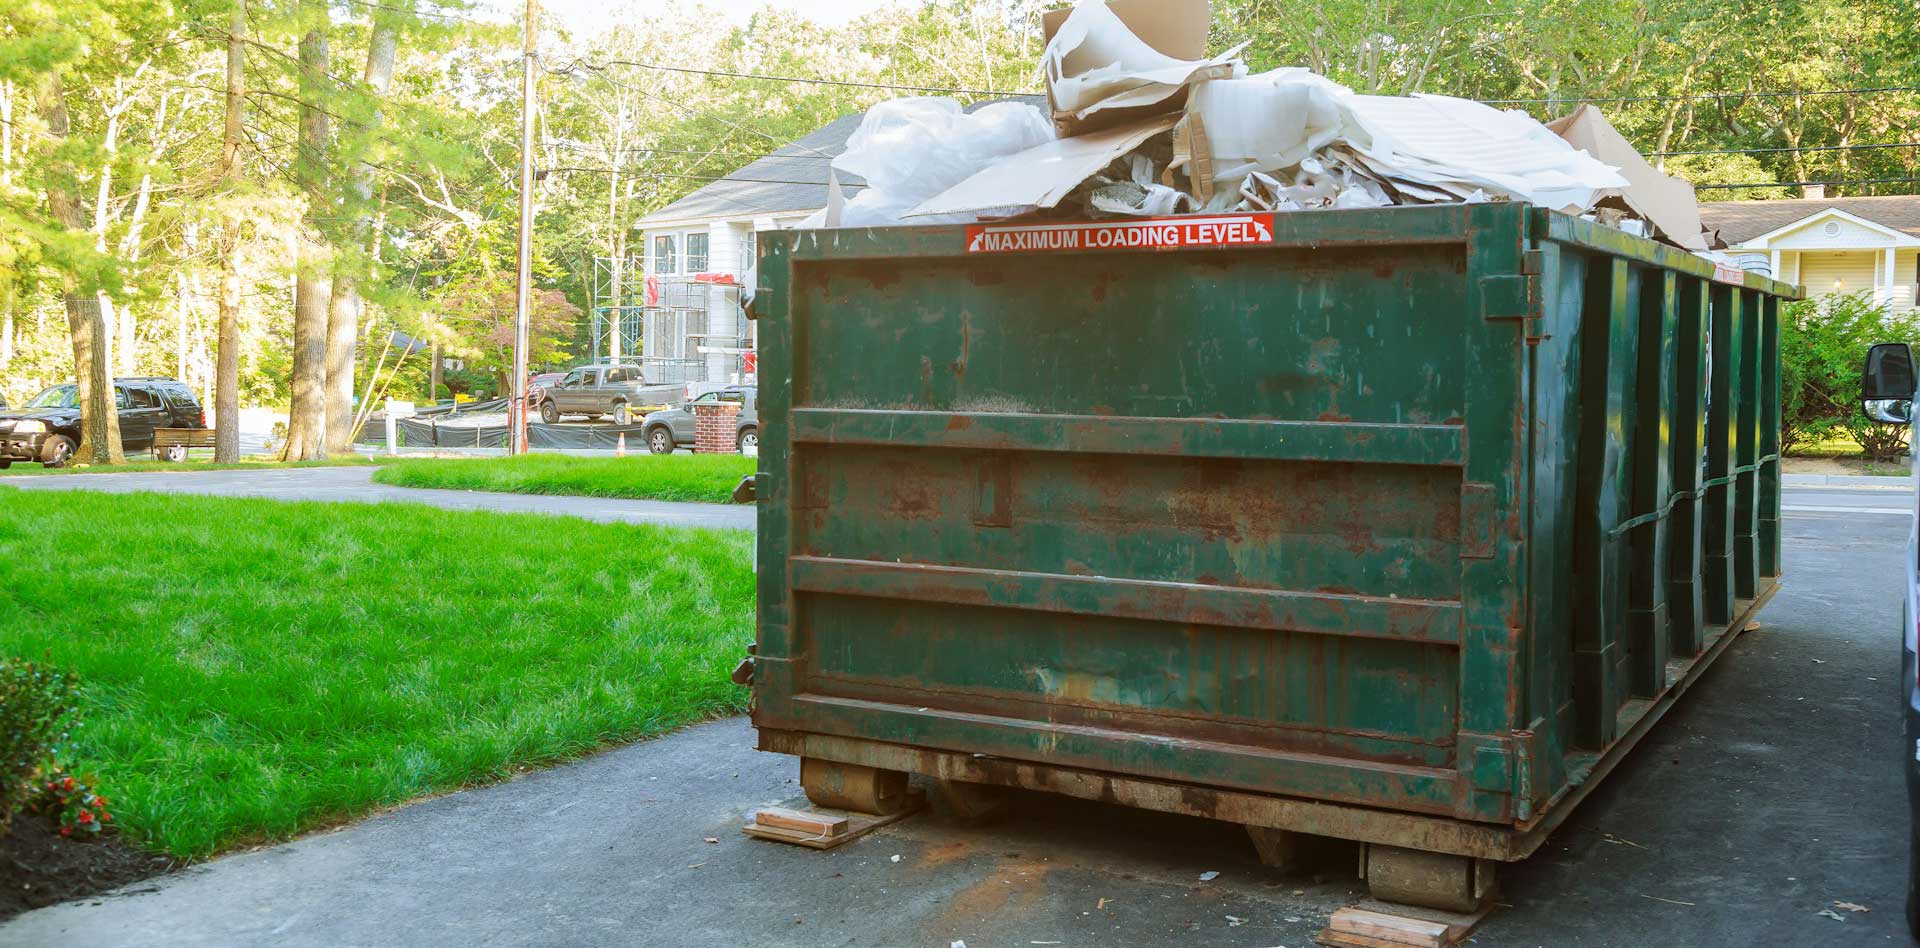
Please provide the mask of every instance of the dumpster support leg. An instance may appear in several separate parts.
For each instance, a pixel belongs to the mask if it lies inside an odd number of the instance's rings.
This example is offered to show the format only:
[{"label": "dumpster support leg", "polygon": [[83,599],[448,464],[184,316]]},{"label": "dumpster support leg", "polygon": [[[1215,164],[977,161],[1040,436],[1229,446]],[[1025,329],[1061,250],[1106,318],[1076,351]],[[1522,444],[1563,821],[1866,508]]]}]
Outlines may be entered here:
[{"label": "dumpster support leg", "polygon": [[985,784],[949,779],[938,779],[933,782],[932,794],[937,803],[950,815],[963,823],[982,824],[1001,819],[1008,811],[1006,788]]},{"label": "dumpster support leg", "polygon": [[1283,871],[1290,871],[1298,866],[1300,834],[1273,828],[1248,824],[1246,829],[1263,865]]},{"label": "dumpster support leg", "polygon": [[888,816],[906,810],[914,801],[908,790],[907,775],[904,771],[890,770],[804,757],[801,762],[801,784],[809,800],[819,806]]},{"label": "dumpster support leg", "polygon": [[1474,912],[1492,898],[1496,866],[1489,861],[1369,843],[1361,848],[1362,872],[1375,899],[1464,913]]}]

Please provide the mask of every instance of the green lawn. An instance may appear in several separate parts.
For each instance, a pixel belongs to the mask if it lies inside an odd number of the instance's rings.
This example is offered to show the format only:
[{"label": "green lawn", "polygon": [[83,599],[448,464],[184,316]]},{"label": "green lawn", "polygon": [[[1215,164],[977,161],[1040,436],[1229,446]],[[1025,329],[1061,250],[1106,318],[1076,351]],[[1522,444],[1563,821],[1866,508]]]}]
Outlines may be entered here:
[{"label": "green lawn", "polygon": [[259,470],[285,468],[364,465],[376,462],[358,454],[316,461],[281,462],[273,455],[249,456],[236,463],[220,464],[198,459],[176,462],[129,459],[128,463],[121,465],[79,465],[50,469],[33,462],[15,461],[11,467],[0,471],[0,477],[10,476],[158,472],[188,473],[193,472],[235,470]]},{"label": "green lawn", "polygon": [[421,459],[393,461],[374,473],[375,482],[404,487],[456,489],[533,494],[726,503],[741,478],[757,471],[757,459],[734,455],[637,455],[624,458],[587,458],[548,454],[532,454],[524,456],[480,459]]},{"label": "green lawn", "polygon": [[754,594],[750,534],[599,524],[568,518],[445,511],[422,506],[300,503],[202,497],[18,491],[0,485],[0,653],[50,660],[85,679],[84,723],[72,744],[82,768],[97,770],[122,828],[150,846],[184,857],[201,857],[238,844],[277,839],[431,793],[488,781],[746,706],[746,692],[726,679],[752,637]]}]

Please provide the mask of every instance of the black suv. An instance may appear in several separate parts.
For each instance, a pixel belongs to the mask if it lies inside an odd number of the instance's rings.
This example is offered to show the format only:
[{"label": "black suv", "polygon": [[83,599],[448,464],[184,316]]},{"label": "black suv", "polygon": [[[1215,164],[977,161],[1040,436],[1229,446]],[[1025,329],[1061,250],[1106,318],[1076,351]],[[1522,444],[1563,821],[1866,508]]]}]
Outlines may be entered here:
[{"label": "black suv", "polygon": [[[80,415],[77,386],[70,384],[49,387],[20,408],[0,412],[0,470],[17,461],[39,462],[48,467],[61,467],[70,460],[80,440]],[[114,387],[123,449],[130,451],[151,449],[158,428],[206,428],[205,412],[188,386],[174,379],[135,377],[114,379]],[[179,461],[185,459],[185,448],[171,448],[167,460]]]}]

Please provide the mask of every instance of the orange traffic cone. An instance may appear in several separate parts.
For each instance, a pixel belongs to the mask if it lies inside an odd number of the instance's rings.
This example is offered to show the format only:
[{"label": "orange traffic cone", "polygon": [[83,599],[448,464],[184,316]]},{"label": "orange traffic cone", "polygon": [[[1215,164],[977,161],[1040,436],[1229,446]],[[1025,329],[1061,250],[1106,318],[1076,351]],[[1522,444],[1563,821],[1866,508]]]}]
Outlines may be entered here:
[{"label": "orange traffic cone", "polygon": [[618,436],[616,451],[616,457],[623,458],[627,455],[626,435],[622,431]]}]

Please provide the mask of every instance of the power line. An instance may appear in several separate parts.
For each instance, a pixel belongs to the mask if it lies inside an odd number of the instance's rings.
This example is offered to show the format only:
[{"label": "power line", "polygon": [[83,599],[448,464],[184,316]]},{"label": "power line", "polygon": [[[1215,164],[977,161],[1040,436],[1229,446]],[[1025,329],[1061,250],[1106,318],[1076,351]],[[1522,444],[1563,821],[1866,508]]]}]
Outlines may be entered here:
[{"label": "power line", "polygon": [[573,77],[575,69],[582,68],[592,71],[617,88],[660,102],[688,114],[706,118],[720,123],[741,132],[758,136],[774,143],[778,148],[797,147],[812,151],[821,157],[831,159],[835,156],[798,142],[783,142],[777,137],[756,129],[745,127],[708,110],[685,105],[662,96],[625,84],[606,75],[605,66],[577,61],[557,70],[549,70],[552,74]]},{"label": "power line", "polygon": [[1752,148],[1656,152],[1647,153],[1648,157],[1726,154],[1748,154],[1866,150],[1896,148],[1920,148],[1920,142],[1840,145],[1762,147]]},{"label": "power line", "polygon": [[[657,71],[752,80],[884,90],[979,96],[1042,97],[1043,93],[1019,90],[996,90],[906,85],[887,83],[761,74],[665,65],[623,60],[608,60],[598,66],[619,65]],[[1675,101],[1873,94],[1901,92],[1920,92],[1920,86],[1908,85],[1816,90],[1779,90],[1652,95],[1579,97],[1482,99],[1477,101],[1491,105]],[[593,64],[577,63],[587,68],[596,68]]]},{"label": "power line", "polygon": [[[757,160],[769,158],[816,161],[829,160],[834,156],[745,152],[714,152],[695,149],[667,149],[638,147],[630,149],[636,153],[670,155]],[[547,147],[579,152],[600,153],[609,149],[578,142],[555,141],[547,143]]]},{"label": "power line", "polygon": [[1725,184],[1694,184],[1695,190],[1714,189],[1733,189],[1820,186],[1838,187],[1883,184],[1906,183],[1920,183],[1920,176],[1832,181],[1804,181],[1764,182]]},{"label": "power line", "polygon": [[1520,104],[1563,104],[1613,102],[1617,103],[1795,97],[1841,95],[1861,95],[1900,92],[1920,92],[1920,86],[1909,85],[1819,90],[1786,90],[1723,92],[1670,95],[1649,95],[1582,97],[1487,99],[1477,100],[1484,104],[1495,105]]},{"label": "power line", "polygon": [[[724,181],[746,183],[794,185],[825,188],[829,186],[827,182],[769,178],[744,178],[721,175],[706,175],[638,170],[621,168],[552,167],[540,169],[544,172],[608,174],[620,174],[633,176],[700,180],[712,182]],[[868,185],[842,182],[840,186],[846,189],[859,189]]]},{"label": "power line", "polygon": [[1025,97],[1042,98],[1044,93],[1011,90],[987,90],[909,85],[804,77],[778,76],[662,65],[622,60],[609,60],[599,65],[621,65],[650,70],[719,77],[893,91],[902,91],[977,96]]}]

